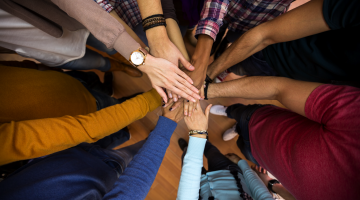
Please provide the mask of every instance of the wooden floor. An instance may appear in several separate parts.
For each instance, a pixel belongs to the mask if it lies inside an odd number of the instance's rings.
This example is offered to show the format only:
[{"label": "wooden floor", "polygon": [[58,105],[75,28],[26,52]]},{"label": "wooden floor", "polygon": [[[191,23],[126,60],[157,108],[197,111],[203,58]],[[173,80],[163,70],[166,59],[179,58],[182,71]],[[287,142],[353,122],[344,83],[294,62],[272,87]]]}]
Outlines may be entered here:
[{"label": "wooden floor", "polygon": [[[177,127],[171,138],[171,141],[161,166],[154,182],[146,198],[148,200],[171,200],[176,199],[177,192],[181,171],[181,158],[182,152],[177,143],[179,138],[185,138],[188,142],[188,130],[183,120],[179,122]],[[229,153],[235,153],[244,159],[244,157],[236,145],[237,137],[231,141],[225,142],[222,139],[223,132],[235,124],[236,121],[223,116],[218,116],[210,114],[209,127],[209,140],[214,145],[224,154]],[[140,92],[144,92],[151,89],[151,85],[149,80],[146,75],[140,78],[133,78],[121,72],[114,72],[114,96],[118,98],[131,95]],[[161,108],[159,108],[149,114],[141,120],[136,121],[128,126],[131,134],[131,139],[122,145],[117,148],[119,148],[133,144],[141,140],[145,139],[154,128],[161,113]],[[251,100],[251,101],[238,98],[219,98],[206,101],[202,101],[201,105],[203,109],[210,103],[214,105],[219,104],[227,106],[237,103],[248,104],[262,103],[263,104],[272,104],[282,106],[279,102],[273,101],[261,101]],[[0,60],[23,60],[16,55],[0,55]],[[294,3],[295,7],[307,1],[308,0],[299,0]],[[234,75],[230,75],[224,80],[231,80],[236,77]],[[103,73],[97,71],[98,75],[102,79]],[[204,156],[204,165],[207,169],[207,163]],[[190,54],[192,53],[194,49],[188,49]]]},{"label": "wooden floor", "polygon": [[[185,138],[188,142],[188,130],[183,120],[179,122],[179,123],[171,139],[170,145],[167,150],[166,154],[155,180],[146,199],[149,200],[165,200],[176,199],[177,190],[181,172],[181,158],[182,152],[177,143],[179,138]],[[244,158],[240,151],[236,145],[236,138],[225,143],[222,139],[222,133],[235,124],[235,120],[230,119],[226,117],[213,115],[211,113],[209,123],[209,140],[214,145],[224,154],[229,153],[235,153]],[[150,81],[148,79],[146,75],[141,78],[132,78],[121,72],[116,72],[115,75],[116,79],[114,84],[116,85],[115,96],[120,97],[128,96],[138,92],[143,92],[151,89]],[[146,138],[148,135],[154,128],[161,113],[161,108],[158,108],[142,119],[135,122],[128,126],[131,134],[131,139],[118,148],[130,145]],[[202,101],[201,105],[203,109],[209,104],[219,104],[227,106],[236,103],[250,104],[259,103],[267,103],[281,105],[277,102],[273,101],[251,101],[238,98],[219,98],[206,101]],[[204,165],[207,169],[206,160],[204,156]]]}]

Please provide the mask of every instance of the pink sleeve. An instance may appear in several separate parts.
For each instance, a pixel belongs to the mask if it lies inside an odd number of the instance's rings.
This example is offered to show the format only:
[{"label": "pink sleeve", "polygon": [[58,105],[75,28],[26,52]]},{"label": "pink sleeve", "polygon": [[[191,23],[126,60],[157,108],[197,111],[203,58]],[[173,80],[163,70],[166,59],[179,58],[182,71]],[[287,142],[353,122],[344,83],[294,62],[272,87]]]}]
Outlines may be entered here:
[{"label": "pink sleeve", "polygon": [[124,27],[114,18],[100,7],[97,3],[92,0],[51,0],[55,4],[69,15],[84,25],[96,38],[102,42],[109,48],[113,48],[126,58],[129,58],[131,52],[135,50],[140,47],[140,44],[135,41],[126,31]]},{"label": "pink sleeve", "polygon": [[312,92],[308,98],[306,102],[305,109],[305,113],[307,117],[313,121],[317,122],[324,125],[326,129],[330,130],[338,130],[349,131],[353,130],[358,129],[360,125],[355,121],[360,119],[360,89],[353,87],[348,86],[328,85],[321,85]]}]

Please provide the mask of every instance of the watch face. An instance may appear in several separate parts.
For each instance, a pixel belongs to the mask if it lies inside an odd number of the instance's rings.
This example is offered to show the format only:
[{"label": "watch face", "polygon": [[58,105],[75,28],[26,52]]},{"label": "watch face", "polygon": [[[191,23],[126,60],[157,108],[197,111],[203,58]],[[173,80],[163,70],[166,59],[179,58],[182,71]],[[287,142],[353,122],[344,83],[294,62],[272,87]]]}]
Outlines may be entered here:
[{"label": "watch face", "polygon": [[131,55],[131,60],[135,65],[139,65],[143,63],[144,59],[143,55],[139,52],[133,52]]}]

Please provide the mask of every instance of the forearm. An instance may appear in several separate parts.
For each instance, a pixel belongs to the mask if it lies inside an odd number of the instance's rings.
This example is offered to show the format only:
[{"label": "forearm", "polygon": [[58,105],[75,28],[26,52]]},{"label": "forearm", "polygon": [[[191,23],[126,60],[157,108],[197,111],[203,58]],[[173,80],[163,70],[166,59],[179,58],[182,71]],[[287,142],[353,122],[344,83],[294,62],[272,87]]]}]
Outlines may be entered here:
[{"label": "forearm", "polygon": [[308,97],[315,88],[322,84],[321,83],[317,83],[300,81],[282,77],[267,77],[256,76],[252,77],[247,77],[231,81],[215,84],[210,84],[208,88],[208,98],[227,97],[238,97],[246,99],[258,99],[277,100],[285,106],[291,110],[297,113],[305,116],[304,109],[306,101]]},{"label": "forearm", "polygon": [[195,68],[195,70],[187,74],[193,79],[195,87],[199,88],[200,89],[206,76],[206,73],[209,61],[210,54],[212,46],[214,41],[211,37],[203,34],[199,35],[198,40],[194,54],[191,59],[191,63]]},{"label": "forearm", "polygon": [[186,60],[190,61],[190,58],[185,47],[184,41],[180,31],[179,27],[177,23],[174,19],[170,18],[166,19],[167,26],[166,29],[168,36],[171,41],[179,50],[185,58]]},{"label": "forearm", "polygon": [[228,48],[227,48],[223,54],[210,65],[207,74],[212,80],[219,74],[234,65],[244,60],[255,53],[263,49],[269,45],[269,41],[264,38],[260,28],[256,27],[256,28],[250,30],[245,33]]},{"label": "forearm", "polygon": [[114,189],[105,195],[103,199],[109,200],[110,199],[144,199],[149,191],[152,184],[155,178],[164,156],[169,145],[171,136],[175,129],[177,125],[177,123],[165,117],[160,117],[157,125],[154,130],[150,133],[148,138],[143,146],[117,181],[114,186]]},{"label": "forearm", "polygon": [[110,15],[113,17],[119,22],[123,25],[127,33],[137,42],[141,45],[141,47],[145,48],[146,46],[143,42],[129,26],[118,16],[115,10],[114,10],[110,12]]},{"label": "forearm", "polygon": [[123,103],[108,107],[93,113],[86,115],[70,116],[66,116],[58,118],[52,118],[6,123],[0,125],[0,132],[5,134],[0,134],[0,165],[9,163],[20,160],[30,159],[43,156],[63,150],[77,145],[83,142],[92,143],[121,129],[133,122],[143,117],[149,112],[160,106],[161,98],[154,89],[141,95],[139,95]]},{"label": "forearm", "polygon": [[124,27],[114,18],[105,11],[96,3],[92,0],[74,0],[70,1],[62,0],[50,0],[69,15],[81,23],[99,40],[107,46],[107,48],[114,48],[122,55],[126,58],[130,57],[131,52],[135,50],[140,47],[140,44],[138,43],[126,32]]},{"label": "forearm", "polygon": [[199,194],[201,175],[201,169],[203,165],[203,152],[205,147],[206,139],[194,137],[190,136],[189,143],[185,157],[184,157],[182,169],[178,190],[177,199],[180,200],[184,199],[189,200],[194,199],[192,200],[196,200],[199,198]]},{"label": "forearm", "polygon": [[275,184],[272,186],[272,190],[278,194],[286,200],[296,200],[294,196],[281,184]]},{"label": "forearm", "polygon": [[248,31],[244,34],[223,53],[209,68],[208,73],[209,77],[213,79],[217,75],[235,64],[240,62],[271,44],[295,40],[301,38],[330,30],[324,19],[322,11],[323,0],[313,0],[293,10],[260,25]]},{"label": "forearm", "polygon": [[240,160],[238,163],[238,165],[242,171],[244,173],[242,173],[245,180],[247,186],[250,191],[251,194],[250,194],[254,199],[265,200],[271,200],[273,199],[272,196],[263,182],[259,177],[249,166],[246,160]]}]

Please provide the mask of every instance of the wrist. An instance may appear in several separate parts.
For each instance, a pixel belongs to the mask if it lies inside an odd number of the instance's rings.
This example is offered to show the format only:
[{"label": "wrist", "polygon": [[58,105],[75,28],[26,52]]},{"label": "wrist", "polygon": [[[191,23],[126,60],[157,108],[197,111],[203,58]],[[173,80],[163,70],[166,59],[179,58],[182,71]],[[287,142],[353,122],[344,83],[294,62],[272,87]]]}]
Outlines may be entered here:
[{"label": "wrist", "polygon": [[281,185],[280,182],[275,179],[272,179],[268,181],[267,186],[270,191],[274,193],[278,193],[273,189],[276,188],[277,185]]},{"label": "wrist", "polygon": [[200,34],[198,38],[198,40],[193,57],[194,59],[195,60],[206,61],[207,64],[210,57],[210,55],[211,49],[214,42],[214,40],[209,36],[204,34]]},{"label": "wrist", "polygon": [[137,66],[139,67],[137,68],[143,72],[147,73],[148,69],[149,71],[152,65],[153,67],[153,64],[155,61],[157,59],[149,54],[148,53],[145,59],[144,65]]},{"label": "wrist", "polygon": [[146,33],[146,37],[147,37],[150,49],[151,49],[155,46],[160,45],[159,43],[167,42],[169,39],[166,31],[166,27],[164,26],[158,26],[147,30]]}]

